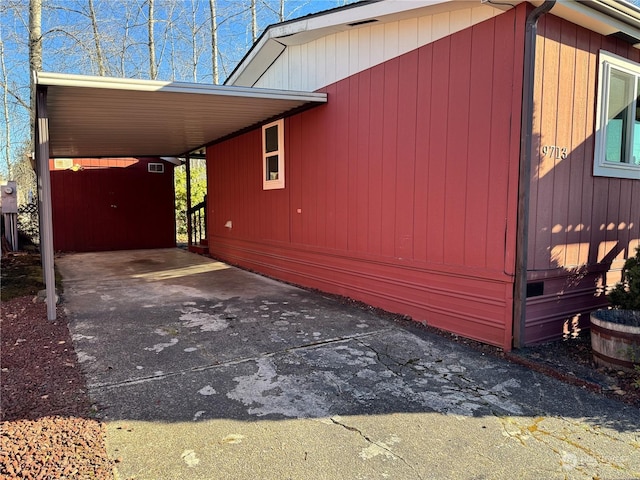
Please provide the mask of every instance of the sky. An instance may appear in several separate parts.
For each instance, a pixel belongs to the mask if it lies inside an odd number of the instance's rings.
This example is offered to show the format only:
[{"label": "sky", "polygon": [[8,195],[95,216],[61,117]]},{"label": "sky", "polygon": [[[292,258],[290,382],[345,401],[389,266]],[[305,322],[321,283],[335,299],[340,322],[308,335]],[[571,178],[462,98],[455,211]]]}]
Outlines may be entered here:
[{"label": "sky", "polygon": [[[23,156],[24,146],[30,135],[28,111],[29,97],[28,32],[28,0],[0,0],[0,43],[4,65],[0,70],[0,85],[6,84],[7,88],[0,88],[0,176],[6,175],[8,157],[12,160]],[[155,38],[159,80],[213,83],[210,43],[209,0],[155,0],[156,9]],[[134,78],[149,78],[149,58],[147,44],[147,0],[93,0],[106,76]],[[99,68],[87,0],[43,0],[43,70],[64,73],[99,75]],[[251,46],[252,40],[248,8],[250,0],[216,0],[218,9],[219,63],[220,67],[219,82],[223,82]],[[349,3],[355,0],[286,0],[285,19],[291,19]],[[278,23],[279,0],[257,0],[259,35],[268,25]],[[640,0],[629,1],[640,8]],[[6,142],[8,128],[10,141]]]}]

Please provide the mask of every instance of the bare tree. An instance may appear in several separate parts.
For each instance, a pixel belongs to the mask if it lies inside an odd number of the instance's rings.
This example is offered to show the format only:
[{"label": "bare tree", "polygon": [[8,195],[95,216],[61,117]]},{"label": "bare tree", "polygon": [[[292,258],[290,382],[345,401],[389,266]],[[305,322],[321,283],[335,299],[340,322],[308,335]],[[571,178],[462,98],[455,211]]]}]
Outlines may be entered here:
[{"label": "bare tree", "polygon": [[[29,25],[29,4],[22,1],[15,1],[5,0],[0,2],[0,21],[3,25],[0,29],[0,86],[2,101],[2,115],[0,115],[0,128],[2,135],[0,156],[4,157],[2,170],[12,179],[16,179],[16,158],[18,151],[16,147],[17,143],[30,142],[30,131],[31,109],[30,94],[32,86],[27,79],[29,66],[24,60],[28,57],[29,41],[28,31]],[[4,28],[9,24],[14,28]]]},{"label": "bare tree", "polygon": [[[286,13],[286,8],[285,8],[287,1],[285,0],[278,0],[278,11],[274,8],[269,0],[263,0],[263,4],[266,9],[271,12],[277,15],[277,22],[284,22],[287,18],[295,17],[296,13],[304,7],[310,4],[314,0],[307,0],[303,2],[296,2],[296,6],[289,11],[288,16]],[[353,0],[340,0],[343,5],[348,3]]]},{"label": "bare tree", "polygon": [[155,15],[154,8],[155,0],[148,0],[148,39],[149,61],[149,67],[150,65],[149,74],[151,79],[154,80],[157,78],[156,51],[156,47],[155,43],[154,32]]},{"label": "bare tree", "polygon": [[12,180],[15,180],[18,186],[18,200],[20,205],[33,202],[37,191],[37,183],[36,174],[29,159],[32,151],[29,141],[26,141],[17,147],[16,156],[12,165]]},{"label": "bare tree", "polygon": [[257,15],[256,0],[251,0],[251,25],[252,37],[252,41],[254,44],[257,38]]},{"label": "bare tree", "polygon": [[211,44],[212,66],[213,83],[218,85],[219,81],[219,73],[218,58],[219,54],[218,35],[218,22],[217,15],[216,0],[209,0],[210,13],[211,27]]},{"label": "bare tree", "polygon": [[[185,32],[186,38],[184,42],[190,46],[190,59],[189,66],[190,74],[189,79],[194,82],[198,81],[199,68],[200,64],[200,60],[207,50],[207,43],[205,34],[207,26],[206,17],[203,22],[201,19],[203,17],[199,0],[191,0],[190,4],[191,10],[188,15],[188,20],[181,23],[189,29]],[[182,16],[187,17],[187,14],[178,15],[178,19]],[[187,71],[183,71],[183,76],[187,76]],[[174,22],[170,24],[173,26]]]},{"label": "bare tree", "polygon": [[121,15],[114,26],[113,56],[114,62],[114,69],[120,77],[145,78],[148,74],[148,69],[144,66],[148,60],[148,29],[144,11],[145,3],[139,0],[119,0]]},{"label": "bare tree", "polygon": [[98,23],[96,17],[93,0],[89,0],[88,4],[89,8],[89,14],[91,22],[93,35],[94,39],[96,59],[97,59],[98,73],[100,76],[104,76],[106,73],[105,68],[105,64],[102,51],[99,32],[98,31]]},{"label": "bare tree", "polygon": [[0,38],[0,72],[2,75],[3,110],[4,120],[5,120],[4,125],[5,158],[8,178],[11,179],[11,126],[11,121],[9,113],[9,102],[7,88],[8,84],[4,53],[4,43]]},{"label": "bare tree", "polygon": [[121,45],[118,57],[119,59],[119,76],[126,77],[127,68],[127,64],[126,60],[127,56],[127,51],[129,47],[130,38],[131,22],[131,9],[125,4],[124,25],[120,45]]},{"label": "bare tree", "polygon": [[[33,72],[42,71],[42,34],[41,30],[42,18],[42,0],[30,0],[29,7],[29,38],[30,94],[30,124],[32,127],[32,132],[36,132],[33,126],[35,125],[35,84],[33,76]],[[31,144],[33,145],[36,143],[32,133]]]}]

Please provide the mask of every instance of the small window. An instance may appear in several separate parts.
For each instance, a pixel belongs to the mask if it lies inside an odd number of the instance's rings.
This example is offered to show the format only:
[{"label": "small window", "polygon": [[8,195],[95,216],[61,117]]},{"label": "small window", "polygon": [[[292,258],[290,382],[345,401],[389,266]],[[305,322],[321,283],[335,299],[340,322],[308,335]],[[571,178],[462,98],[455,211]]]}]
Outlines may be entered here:
[{"label": "small window", "polygon": [[262,160],[263,190],[276,189],[281,189],[285,187],[284,176],[284,120],[280,119],[272,123],[262,126]]},{"label": "small window", "polygon": [[615,55],[605,52],[600,52],[599,88],[595,145],[594,175],[621,178],[640,179],[640,98],[640,65]]},{"label": "small window", "polygon": [[164,173],[164,164],[162,163],[149,163],[148,166],[148,172],[153,173]]}]

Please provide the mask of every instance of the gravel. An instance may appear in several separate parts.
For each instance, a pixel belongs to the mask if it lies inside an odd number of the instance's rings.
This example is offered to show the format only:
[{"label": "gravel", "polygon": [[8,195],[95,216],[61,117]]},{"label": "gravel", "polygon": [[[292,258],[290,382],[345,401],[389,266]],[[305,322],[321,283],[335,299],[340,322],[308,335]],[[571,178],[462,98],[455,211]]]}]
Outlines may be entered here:
[{"label": "gravel", "polygon": [[41,302],[34,303],[31,297],[20,297],[2,303],[0,322],[1,335],[0,342],[0,479],[113,479],[112,463],[108,458],[105,443],[105,426],[90,416],[96,407],[91,404],[72,344],[64,312],[59,307],[57,322],[48,322],[46,315],[46,306]]}]

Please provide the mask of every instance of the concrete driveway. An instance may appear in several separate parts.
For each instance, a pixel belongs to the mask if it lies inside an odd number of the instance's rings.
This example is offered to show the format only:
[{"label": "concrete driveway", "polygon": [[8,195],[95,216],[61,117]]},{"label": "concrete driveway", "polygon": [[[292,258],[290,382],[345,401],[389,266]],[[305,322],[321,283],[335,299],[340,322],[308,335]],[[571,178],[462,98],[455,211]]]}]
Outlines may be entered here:
[{"label": "concrete driveway", "polygon": [[116,478],[125,479],[495,479],[640,478],[640,411],[482,353],[334,299],[276,282],[179,249],[65,255],[56,261],[64,279],[64,298],[76,351],[83,366],[92,399],[100,405],[99,416],[107,423],[109,454],[117,461]]}]

